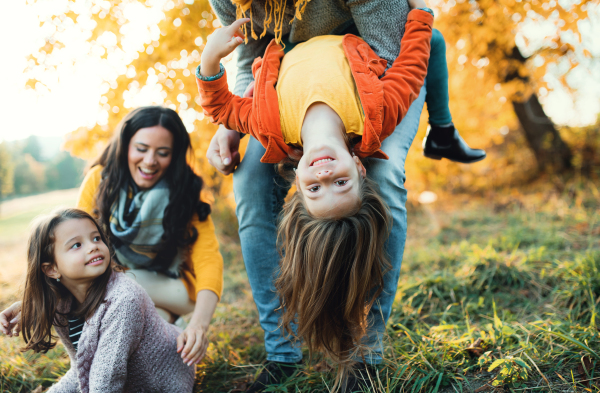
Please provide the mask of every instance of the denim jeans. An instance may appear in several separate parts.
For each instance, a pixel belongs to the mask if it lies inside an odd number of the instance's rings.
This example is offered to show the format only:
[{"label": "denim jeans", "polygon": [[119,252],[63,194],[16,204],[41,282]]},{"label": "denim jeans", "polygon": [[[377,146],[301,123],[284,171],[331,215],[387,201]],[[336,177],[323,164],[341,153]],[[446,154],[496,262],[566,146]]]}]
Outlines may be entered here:
[{"label": "denim jeans", "polygon": [[[290,185],[277,175],[273,164],[264,164],[259,161],[266,150],[253,137],[249,142],[244,158],[234,174],[234,192],[237,205],[236,212],[239,223],[239,232],[244,260],[254,299],[258,309],[260,324],[264,331],[265,346],[268,360],[280,362],[296,362],[302,359],[302,352],[299,344],[294,345],[279,328],[279,314],[276,310],[280,305],[273,282],[279,271],[279,256],[276,245],[277,220]],[[406,211],[405,206],[407,193],[404,187],[405,177],[404,163],[409,149],[416,134],[425,97],[425,88],[423,88],[417,100],[413,103],[404,119],[391,136],[383,142],[382,150],[388,154],[390,160],[368,159],[364,162],[367,171],[367,175],[379,185],[381,194],[391,209],[393,220],[392,232],[385,245],[393,268],[385,274],[383,291],[378,298],[369,315],[369,328],[365,343],[374,349],[365,360],[369,363],[377,363],[381,361],[382,344],[381,338],[385,332],[385,325],[389,317],[397,288],[406,236]]]}]

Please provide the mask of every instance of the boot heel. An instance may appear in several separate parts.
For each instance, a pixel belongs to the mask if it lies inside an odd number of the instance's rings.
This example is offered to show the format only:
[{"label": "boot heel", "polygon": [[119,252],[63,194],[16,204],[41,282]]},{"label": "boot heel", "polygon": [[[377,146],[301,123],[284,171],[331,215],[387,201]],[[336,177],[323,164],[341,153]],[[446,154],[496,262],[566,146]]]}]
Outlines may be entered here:
[{"label": "boot heel", "polygon": [[431,159],[437,160],[441,160],[442,157],[437,155],[428,154],[424,153],[424,156]]}]

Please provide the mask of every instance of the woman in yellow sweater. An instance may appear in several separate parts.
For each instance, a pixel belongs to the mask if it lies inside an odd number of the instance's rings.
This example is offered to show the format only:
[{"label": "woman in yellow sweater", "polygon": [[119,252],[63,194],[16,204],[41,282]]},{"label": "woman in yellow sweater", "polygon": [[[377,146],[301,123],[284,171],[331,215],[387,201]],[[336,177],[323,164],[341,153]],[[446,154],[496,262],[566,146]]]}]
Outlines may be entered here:
[{"label": "woman in yellow sweater", "polygon": [[208,204],[200,200],[200,192],[203,184],[202,179],[193,172],[186,160],[190,147],[189,135],[176,111],[161,107],[143,107],[129,113],[119,127],[114,139],[92,165],[81,186],[77,206],[97,218],[108,234],[117,261],[126,268],[149,294],[161,316],[172,322],[180,315],[194,312],[190,322],[178,339],[178,350],[186,364],[198,363],[204,355],[207,345],[206,332],[222,290],[223,261],[219,248]]}]

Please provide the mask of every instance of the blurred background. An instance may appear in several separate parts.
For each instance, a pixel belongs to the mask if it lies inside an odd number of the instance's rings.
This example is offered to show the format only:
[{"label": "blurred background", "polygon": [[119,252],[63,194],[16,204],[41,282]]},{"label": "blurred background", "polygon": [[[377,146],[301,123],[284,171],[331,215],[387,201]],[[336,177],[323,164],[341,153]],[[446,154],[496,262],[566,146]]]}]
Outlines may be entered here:
[{"label": "blurred background", "polygon": [[[192,137],[199,171],[207,178],[213,200],[230,199],[231,178],[216,175],[206,163],[205,150],[215,129],[204,117],[199,106],[193,74],[207,37],[219,24],[207,0],[92,1],[88,0],[28,0],[4,3],[0,20],[3,60],[0,65],[0,109],[4,123],[0,130],[0,191],[3,199],[78,185],[84,165],[81,160],[89,160],[98,154],[111,136],[117,123],[134,107],[153,104],[171,107],[181,115]],[[489,158],[472,166],[424,159],[420,146],[426,124],[426,111],[407,163],[407,187],[415,194],[428,190],[439,192],[483,192],[527,183],[543,174],[570,173],[589,176],[598,162],[598,121],[600,109],[600,8],[597,1],[487,0],[483,1],[429,0],[437,16],[435,26],[445,35],[450,73],[450,104],[455,124],[471,146],[485,148]],[[227,62],[230,79],[235,75],[235,60]]]},{"label": "blurred background", "polygon": [[[206,181],[205,198],[211,202],[226,263],[225,293],[217,315],[229,306],[247,310],[256,329],[256,319],[238,245],[231,176],[225,177],[212,170],[204,154],[216,129],[202,115],[193,74],[208,35],[221,26],[207,0],[17,0],[3,2],[0,9],[1,60],[0,65],[0,182],[0,308],[16,299],[24,267],[27,227],[34,216],[57,205],[73,205],[87,163],[102,151],[120,120],[131,110],[142,105],[164,105],[179,112],[193,140],[196,168]],[[466,239],[485,245],[489,236],[506,228],[502,214],[509,211],[521,220],[513,229],[519,233],[533,233],[523,224],[540,205],[559,218],[577,217],[578,231],[591,239],[599,234],[597,208],[600,204],[600,3],[596,0],[427,0],[436,13],[435,27],[445,35],[450,77],[450,106],[455,124],[471,147],[487,149],[487,159],[471,165],[426,159],[420,146],[427,126],[426,109],[406,163],[409,219],[409,234],[404,271],[412,272],[410,263],[424,262],[425,256],[415,251],[432,244],[447,245]],[[231,87],[235,76],[235,54],[226,63]],[[16,355],[16,344],[6,344],[0,351]],[[261,334],[248,330],[254,343]],[[229,320],[230,325],[244,328],[245,324]],[[598,248],[597,239],[585,247]]]}]

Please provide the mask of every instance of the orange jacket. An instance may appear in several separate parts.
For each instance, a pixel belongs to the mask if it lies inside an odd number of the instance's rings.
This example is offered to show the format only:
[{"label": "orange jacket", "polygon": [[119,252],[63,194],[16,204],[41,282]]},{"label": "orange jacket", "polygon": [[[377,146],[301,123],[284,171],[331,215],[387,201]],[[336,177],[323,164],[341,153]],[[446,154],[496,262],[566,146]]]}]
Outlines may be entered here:
[{"label": "orange jacket", "polygon": [[[389,158],[380,148],[383,140],[392,133],[405,115],[411,104],[418,96],[426,75],[429,58],[433,19],[433,15],[421,10],[412,10],[409,14],[399,56],[382,78],[388,62],[380,58],[360,37],[349,34],[344,37],[343,45],[357,88],[365,116],[364,132],[361,140],[354,148],[354,152],[360,157]],[[260,161],[264,163],[277,163],[286,158],[292,151],[292,147],[285,143],[282,135],[276,87],[281,59],[284,53],[281,47],[273,40],[268,46],[263,57],[255,60],[252,67],[255,82],[253,98],[242,98],[232,94],[228,89],[226,74],[214,81],[203,81],[197,78],[197,82],[201,99],[201,105],[211,121],[236,131],[252,135],[267,149]]]}]

